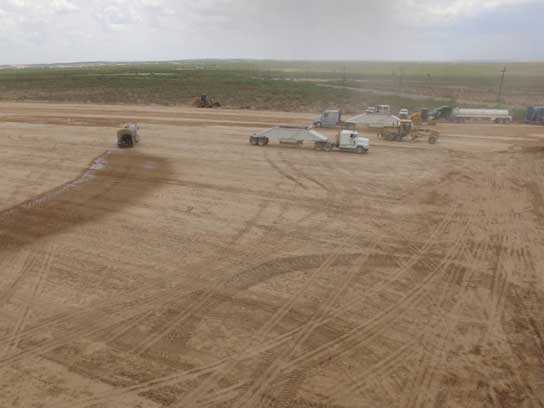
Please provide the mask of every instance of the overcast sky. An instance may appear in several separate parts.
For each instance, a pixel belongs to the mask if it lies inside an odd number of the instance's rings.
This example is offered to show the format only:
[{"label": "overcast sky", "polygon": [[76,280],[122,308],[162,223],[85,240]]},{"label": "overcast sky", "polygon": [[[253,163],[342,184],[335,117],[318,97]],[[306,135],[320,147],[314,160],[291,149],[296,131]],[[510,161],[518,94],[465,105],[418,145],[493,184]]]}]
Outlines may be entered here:
[{"label": "overcast sky", "polygon": [[160,60],[206,58],[336,59],[370,60],[544,60],[544,49],[542,45],[544,0],[197,0],[0,0],[0,64],[15,64],[113,60]]}]

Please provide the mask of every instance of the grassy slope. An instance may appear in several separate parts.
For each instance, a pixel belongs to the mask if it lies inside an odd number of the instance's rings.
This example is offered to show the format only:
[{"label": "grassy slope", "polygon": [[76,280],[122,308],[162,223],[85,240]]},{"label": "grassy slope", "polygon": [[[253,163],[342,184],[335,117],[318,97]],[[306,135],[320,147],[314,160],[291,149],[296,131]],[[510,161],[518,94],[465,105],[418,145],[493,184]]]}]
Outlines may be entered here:
[{"label": "grassy slope", "polygon": [[[67,102],[120,103],[143,104],[188,104],[193,96],[206,93],[216,98],[228,107],[263,109],[318,111],[325,108],[335,106],[351,111],[360,111],[362,106],[383,103],[391,104],[395,108],[405,107],[412,109],[443,104],[443,101],[434,100],[422,101],[394,95],[383,96],[346,89],[338,89],[321,86],[325,80],[337,85],[343,84],[395,91],[402,71],[404,92],[418,92],[428,85],[428,73],[438,88],[456,87],[477,88],[493,97],[498,76],[503,64],[384,63],[344,62],[228,61],[188,61],[180,63],[160,63],[60,68],[56,67],[0,70],[0,98],[12,100],[35,100]],[[544,94],[544,64],[536,63],[509,64],[505,93],[525,92],[540,96]]]}]

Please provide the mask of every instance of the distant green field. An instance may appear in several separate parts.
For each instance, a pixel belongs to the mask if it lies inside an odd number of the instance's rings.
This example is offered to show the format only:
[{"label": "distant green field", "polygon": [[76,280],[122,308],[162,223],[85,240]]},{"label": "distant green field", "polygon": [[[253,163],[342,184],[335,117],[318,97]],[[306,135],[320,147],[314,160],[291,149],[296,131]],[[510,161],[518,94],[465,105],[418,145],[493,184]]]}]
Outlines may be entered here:
[{"label": "distant green field", "polygon": [[[338,107],[350,112],[358,112],[366,105],[389,104],[395,109],[430,107],[447,103],[475,106],[496,106],[500,72],[506,64],[476,63],[402,63],[368,62],[236,61],[221,61],[208,60],[175,62],[32,67],[23,69],[0,69],[0,99],[63,102],[185,105],[191,102],[192,97],[205,93],[216,98],[226,107],[294,111],[317,111],[330,107]],[[501,104],[513,108],[520,108],[530,104],[544,104],[544,63],[506,63],[507,70]]]}]

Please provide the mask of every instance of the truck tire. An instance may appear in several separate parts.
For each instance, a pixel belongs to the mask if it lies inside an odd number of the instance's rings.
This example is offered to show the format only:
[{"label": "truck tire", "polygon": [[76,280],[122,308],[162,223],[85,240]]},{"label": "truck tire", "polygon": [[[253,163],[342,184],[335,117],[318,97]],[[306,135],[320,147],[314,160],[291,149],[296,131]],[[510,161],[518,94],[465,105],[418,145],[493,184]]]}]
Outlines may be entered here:
[{"label": "truck tire", "polygon": [[428,140],[429,144],[435,144],[437,141],[437,137],[435,135],[431,135]]},{"label": "truck tire", "polygon": [[258,143],[257,141],[258,146],[261,146],[262,147],[267,145],[268,143],[268,139],[266,138],[258,138]]},{"label": "truck tire", "polygon": [[332,144],[328,143],[324,145],[324,149],[326,152],[330,152],[334,149],[333,148]]},{"label": "truck tire", "polygon": [[257,139],[255,137],[251,136],[249,139],[251,145],[257,145]]},{"label": "truck tire", "polygon": [[356,149],[356,153],[358,154],[362,154],[366,153],[366,149],[361,146],[358,146]]}]

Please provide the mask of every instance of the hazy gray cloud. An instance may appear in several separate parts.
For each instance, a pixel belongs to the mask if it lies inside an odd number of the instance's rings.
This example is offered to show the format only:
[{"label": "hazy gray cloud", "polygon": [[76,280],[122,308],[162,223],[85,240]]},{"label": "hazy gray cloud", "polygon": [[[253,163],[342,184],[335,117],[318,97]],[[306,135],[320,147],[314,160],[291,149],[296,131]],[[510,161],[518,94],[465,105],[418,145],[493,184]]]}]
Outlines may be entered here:
[{"label": "hazy gray cloud", "polygon": [[[90,60],[126,60],[204,58],[362,59],[477,59],[544,58],[544,52],[530,45],[518,46],[513,41],[529,44],[535,29],[520,22],[520,14],[532,15],[534,7],[540,7],[541,0],[391,0],[382,2],[373,0],[274,0],[99,0],[0,0],[0,64]],[[506,27],[493,23],[510,14],[517,15],[515,35],[504,36]],[[544,30],[538,25],[540,38]]]}]

